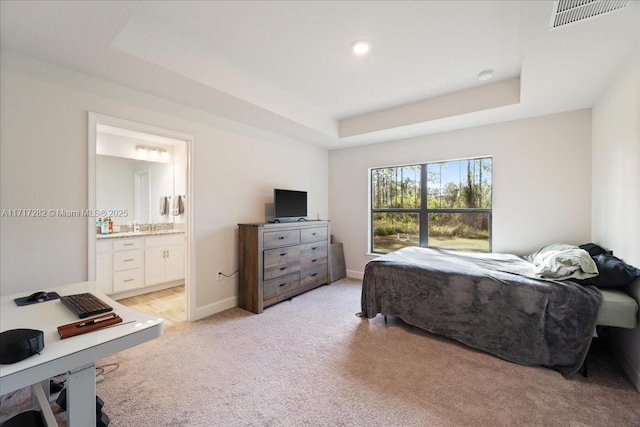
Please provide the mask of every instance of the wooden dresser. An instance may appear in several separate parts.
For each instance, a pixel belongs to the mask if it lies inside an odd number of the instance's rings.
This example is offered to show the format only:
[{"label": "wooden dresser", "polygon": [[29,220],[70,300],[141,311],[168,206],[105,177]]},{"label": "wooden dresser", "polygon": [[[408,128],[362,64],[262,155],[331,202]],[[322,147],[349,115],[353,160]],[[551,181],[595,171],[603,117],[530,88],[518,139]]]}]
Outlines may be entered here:
[{"label": "wooden dresser", "polygon": [[328,251],[330,235],[330,221],[308,221],[302,222],[239,224],[239,304],[241,308],[259,314],[267,307],[327,283],[329,278],[328,263]]}]

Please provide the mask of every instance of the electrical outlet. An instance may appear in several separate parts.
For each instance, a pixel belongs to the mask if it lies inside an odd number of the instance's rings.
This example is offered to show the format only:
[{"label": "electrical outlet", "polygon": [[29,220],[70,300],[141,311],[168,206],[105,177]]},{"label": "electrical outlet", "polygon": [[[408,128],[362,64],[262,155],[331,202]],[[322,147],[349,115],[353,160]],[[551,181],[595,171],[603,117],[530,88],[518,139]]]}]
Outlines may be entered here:
[{"label": "electrical outlet", "polygon": [[220,270],[217,275],[217,279],[218,281],[222,280],[223,276],[224,277],[222,272]]}]

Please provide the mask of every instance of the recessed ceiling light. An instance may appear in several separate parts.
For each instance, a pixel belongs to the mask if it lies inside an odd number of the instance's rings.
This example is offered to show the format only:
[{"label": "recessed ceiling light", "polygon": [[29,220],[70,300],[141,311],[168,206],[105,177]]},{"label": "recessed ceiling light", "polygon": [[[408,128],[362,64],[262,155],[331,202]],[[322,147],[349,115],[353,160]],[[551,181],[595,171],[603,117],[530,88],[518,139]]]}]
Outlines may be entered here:
[{"label": "recessed ceiling light", "polygon": [[358,40],[354,42],[353,42],[351,46],[352,51],[357,55],[363,55],[367,53],[371,48],[371,44],[366,40]]},{"label": "recessed ceiling light", "polygon": [[493,76],[493,70],[489,69],[483,71],[478,74],[478,80],[483,81],[491,79]]}]

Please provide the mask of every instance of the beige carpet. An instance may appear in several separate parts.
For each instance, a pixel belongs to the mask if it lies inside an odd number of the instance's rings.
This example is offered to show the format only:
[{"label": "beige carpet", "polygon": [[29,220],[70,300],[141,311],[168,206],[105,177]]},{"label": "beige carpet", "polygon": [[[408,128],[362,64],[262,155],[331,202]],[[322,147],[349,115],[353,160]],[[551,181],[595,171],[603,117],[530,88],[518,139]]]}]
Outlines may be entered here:
[{"label": "beige carpet", "polygon": [[235,308],[197,322],[178,324],[167,329],[161,338],[102,360],[97,364],[118,363],[119,368],[108,374],[98,388],[98,395],[105,400],[104,412],[111,418],[111,426],[500,426],[640,426],[640,396],[607,351],[598,348],[593,353],[589,379],[577,376],[569,381],[550,369],[520,366],[468,348],[453,341],[425,333],[390,317],[388,327],[381,316],[368,321],[356,317],[360,304],[360,282],[343,279],[267,309],[260,316]]}]

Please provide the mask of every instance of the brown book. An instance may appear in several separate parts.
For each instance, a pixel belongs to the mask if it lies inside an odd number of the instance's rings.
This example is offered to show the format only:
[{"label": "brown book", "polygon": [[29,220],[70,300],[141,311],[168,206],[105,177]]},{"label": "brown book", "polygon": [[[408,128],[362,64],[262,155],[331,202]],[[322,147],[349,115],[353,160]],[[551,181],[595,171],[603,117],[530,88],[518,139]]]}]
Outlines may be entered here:
[{"label": "brown book", "polygon": [[90,332],[104,328],[121,322],[124,320],[114,312],[109,313],[75,322],[68,324],[62,325],[57,328],[59,334],[62,339]]}]

